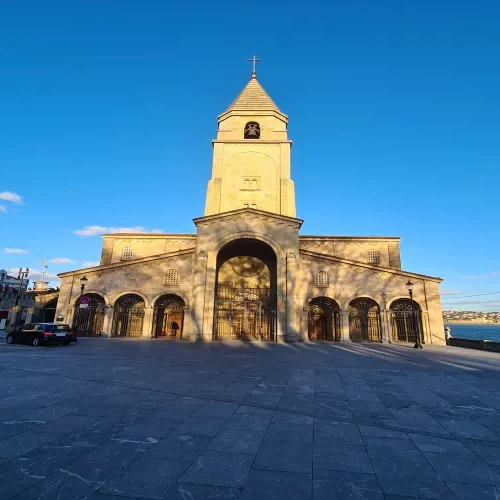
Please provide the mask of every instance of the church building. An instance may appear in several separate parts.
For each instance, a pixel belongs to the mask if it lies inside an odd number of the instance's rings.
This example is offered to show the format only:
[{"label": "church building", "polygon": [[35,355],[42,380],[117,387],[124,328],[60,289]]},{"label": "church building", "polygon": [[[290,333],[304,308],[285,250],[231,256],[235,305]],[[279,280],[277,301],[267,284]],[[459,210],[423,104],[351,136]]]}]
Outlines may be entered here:
[{"label": "church building", "polygon": [[[426,344],[445,344],[439,288],[442,279],[401,270],[400,238],[385,236],[338,236],[304,235],[299,232],[303,221],[296,216],[294,185],[291,175],[291,142],[288,137],[288,118],[276,105],[258,81],[254,70],[248,83],[234,101],[218,118],[217,136],[213,143],[212,175],[208,182],[204,215],[193,220],[195,231],[191,234],[104,234],[100,266],[61,273],[61,288],[55,317],[73,326],[79,335],[102,335],[112,337],[135,337],[213,341],[222,340],[284,342],[304,341],[414,343],[418,331]],[[412,287],[413,302],[407,290]]]}]

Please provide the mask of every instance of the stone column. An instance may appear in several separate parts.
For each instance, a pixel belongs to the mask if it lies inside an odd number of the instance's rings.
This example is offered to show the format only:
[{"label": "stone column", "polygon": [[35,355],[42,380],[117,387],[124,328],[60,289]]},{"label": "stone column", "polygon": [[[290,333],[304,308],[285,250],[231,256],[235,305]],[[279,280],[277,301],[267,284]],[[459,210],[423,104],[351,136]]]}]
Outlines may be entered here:
[{"label": "stone column", "polygon": [[309,306],[305,306],[301,312],[301,326],[300,333],[301,341],[305,342],[309,341],[308,333],[308,322]]},{"label": "stone column", "polygon": [[151,306],[146,306],[144,309],[145,314],[144,315],[142,333],[141,337],[146,338],[151,337],[152,329],[153,311],[153,307]]},{"label": "stone column", "polygon": [[105,307],[105,313],[103,322],[102,331],[103,336],[110,338],[112,337],[112,326],[113,314],[114,310],[112,305],[108,305],[106,306]]},{"label": "stone column", "polygon": [[186,332],[189,336],[191,340],[196,341],[203,340],[203,323],[205,303],[205,296],[208,255],[202,248],[195,257],[193,281],[193,301],[191,314],[192,316],[191,327],[192,331]]},{"label": "stone column", "polygon": [[298,322],[299,318],[296,296],[297,263],[296,254],[294,251],[288,251],[286,257],[286,296],[285,301],[286,313],[285,317],[286,319],[283,330],[283,335],[285,342],[296,342],[300,334]]},{"label": "stone column", "polygon": [[351,340],[349,334],[349,311],[347,310],[342,310],[340,311],[341,333],[341,342],[347,343],[352,341]]},{"label": "stone column", "polygon": [[390,312],[384,309],[380,311],[380,318],[381,326],[382,342],[384,343],[391,343],[390,327],[389,318],[388,316]]}]

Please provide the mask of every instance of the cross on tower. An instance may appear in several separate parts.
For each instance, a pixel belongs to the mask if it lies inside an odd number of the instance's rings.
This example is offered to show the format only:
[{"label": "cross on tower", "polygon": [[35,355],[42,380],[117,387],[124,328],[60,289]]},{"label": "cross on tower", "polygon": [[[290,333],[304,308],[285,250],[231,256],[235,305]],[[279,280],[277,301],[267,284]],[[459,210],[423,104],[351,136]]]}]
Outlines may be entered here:
[{"label": "cross on tower", "polygon": [[246,60],[253,63],[252,75],[251,75],[252,77],[256,77],[256,64],[257,62],[261,62],[262,60],[258,58],[257,59],[255,55],[251,58]]}]

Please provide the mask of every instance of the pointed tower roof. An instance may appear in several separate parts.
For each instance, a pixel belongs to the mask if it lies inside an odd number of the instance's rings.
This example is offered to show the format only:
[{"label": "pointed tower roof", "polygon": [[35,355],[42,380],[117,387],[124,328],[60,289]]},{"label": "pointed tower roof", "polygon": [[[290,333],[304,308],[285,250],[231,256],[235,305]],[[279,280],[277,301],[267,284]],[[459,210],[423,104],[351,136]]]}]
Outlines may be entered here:
[{"label": "pointed tower roof", "polygon": [[286,119],[286,115],[282,113],[258,81],[255,72],[253,72],[250,80],[233,102],[219,117],[220,118],[231,112],[255,112],[275,112],[282,116]]}]

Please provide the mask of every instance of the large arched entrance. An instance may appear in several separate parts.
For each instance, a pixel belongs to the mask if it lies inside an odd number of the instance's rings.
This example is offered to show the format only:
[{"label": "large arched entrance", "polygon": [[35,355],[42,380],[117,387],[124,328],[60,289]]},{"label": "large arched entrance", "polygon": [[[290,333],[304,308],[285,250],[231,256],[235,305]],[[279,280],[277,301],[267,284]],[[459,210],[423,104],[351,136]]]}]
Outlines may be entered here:
[{"label": "large arched entrance", "polygon": [[126,294],[118,299],[115,303],[113,325],[113,337],[137,337],[142,335],[142,331],[144,316],[144,310],[145,304],[143,298],[136,294]]},{"label": "large arched entrance", "polygon": [[88,293],[78,298],[75,304],[75,311],[73,323],[73,329],[76,333],[78,337],[85,336],[95,336],[101,334],[105,315],[105,300],[101,295],[94,293]]},{"label": "large arched entrance", "polygon": [[393,342],[403,342],[416,343],[416,331],[420,331],[420,337],[423,343],[424,341],[422,322],[422,312],[418,303],[413,300],[413,309],[412,306],[412,300],[405,298],[395,300],[391,305],[390,311],[391,338]]},{"label": "large arched entrance", "polygon": [[243,238],[229,243],[220,250],[217,257],[215,302],[214,307],[214,339],[223,340],[259,340],[272,341],[276,340],[276,332],[277,268],[276,256],[272,248],[267,244],[258,240],[247,238]]},{"label": "large arched entrance", "polygon": [[363,297],[352,300],[349,306],[349,330],[350,340],[354,342],[362,342],[367,341],[378,342],[382,341],[381,331],[380,312],[378,304],[372,299]]},{"label": "large arched entrance", "polygon": [[152,336],[157,338],[176,339],[180,339],[182,336],[184,321],[184,313],[185,301],[180,297],[173,294],[166,294],[157,299],[154,305],[153,318]]},{"label": "large arched entrance", "polygon": [[309,340],[319,340],[340,341],[340,321],[339,306],[334,300],[327,297],[316,297],[309,302],[308,309],[308,334]]}]

